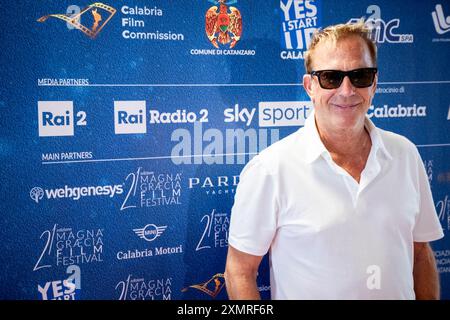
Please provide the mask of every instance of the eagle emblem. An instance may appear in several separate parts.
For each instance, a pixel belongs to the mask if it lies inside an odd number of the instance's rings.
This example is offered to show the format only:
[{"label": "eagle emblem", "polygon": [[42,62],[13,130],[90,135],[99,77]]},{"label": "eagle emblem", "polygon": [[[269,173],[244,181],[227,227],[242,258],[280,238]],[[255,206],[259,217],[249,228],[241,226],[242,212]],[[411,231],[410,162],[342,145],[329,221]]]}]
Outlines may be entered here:
[{"label": "eagle emblem", "polygon": [[217,48],[219,48],[218,43],[225,45],[231,42],[230,48],[233,48],[240,39],[242,32],[242,19],[240,11],[236,8],[228,5],[238,2],[236,1],[230,1],[228,4],[226,0],[212,0],[212,2],[219,5],[219,9],[217,6],[213,6],[207,10],[206,15],[205,31],[210,42]]}]

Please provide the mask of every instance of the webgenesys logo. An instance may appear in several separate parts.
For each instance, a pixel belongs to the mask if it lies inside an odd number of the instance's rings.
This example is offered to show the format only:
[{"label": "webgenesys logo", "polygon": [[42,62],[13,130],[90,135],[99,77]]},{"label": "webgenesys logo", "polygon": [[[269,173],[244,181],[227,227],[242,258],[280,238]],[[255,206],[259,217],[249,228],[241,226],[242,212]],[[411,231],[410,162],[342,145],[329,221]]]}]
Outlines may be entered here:
[{"label": "webgenesys logo", "polygon": [[116,195],[123,193],[123,185],[114,185],[94,186],[72,187],[66,185],[62,188],[44,189],[40,187],[33,187],[30,192],[30,198],[38,204],[44,197],[49,200],[60,199],[66,199],[79,200],[83,197],[87,197],[104,196],[112,198]]},{"label": "webgenesys logo", "polygon": [[36,21],[43,23],[51,17],[65,21],[68,29],[77,29],[81,31],[91,39],[95,39],[104,27],[116,13],[116,9],[108,5],[102,3],[96,2],[82,9],[75,5],[69,6],[67,9],[66,14],[51,14],[43,16]]}]

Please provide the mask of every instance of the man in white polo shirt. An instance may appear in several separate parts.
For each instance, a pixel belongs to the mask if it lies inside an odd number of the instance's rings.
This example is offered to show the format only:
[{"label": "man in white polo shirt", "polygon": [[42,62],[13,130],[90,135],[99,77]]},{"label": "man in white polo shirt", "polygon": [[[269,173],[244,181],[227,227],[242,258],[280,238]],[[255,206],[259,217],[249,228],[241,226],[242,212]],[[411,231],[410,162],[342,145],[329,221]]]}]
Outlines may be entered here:
[{"label": "man in white polo shirt", "polygon": [[269,147],[252,159],[242,171],[231,216],[228,252],[225,275],[228,296],[232,299],[260,299],[256,283],[257,270],[263,256],[270,252],[271,299],[439,299],[439,281],[433,254],[428,242],[444,237],[438,220],[423,163],[415,146],[404,137],[376,128],[366,115],[375,92],[377,81],[377,67],[376,48],[362,22],[354,25],[337,25],[326,28],[315,34],[305,59],[306,74],[303,79],[303,84],[314,105],[314,111],[308,118],[303,128]]}]

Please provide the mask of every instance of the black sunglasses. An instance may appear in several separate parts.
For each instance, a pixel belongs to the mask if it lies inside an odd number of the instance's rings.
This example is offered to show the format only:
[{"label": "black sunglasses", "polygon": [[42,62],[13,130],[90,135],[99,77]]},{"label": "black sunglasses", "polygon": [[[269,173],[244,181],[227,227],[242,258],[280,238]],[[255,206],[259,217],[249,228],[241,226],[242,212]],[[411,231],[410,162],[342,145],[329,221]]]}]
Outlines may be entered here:
[{"label": "black sunglasses", "polygon": [[340,87],[345,76],[348,76],[353,86],[357,88],[364,88],[369,87],[373,84],[375,76],[378,70],[377,68],[361,68],[348,71],[332,70],[328,70],[312,71],[310,74],[313,76],[317,76],[319,81],[320,86],[324,89],[336,89]]}]

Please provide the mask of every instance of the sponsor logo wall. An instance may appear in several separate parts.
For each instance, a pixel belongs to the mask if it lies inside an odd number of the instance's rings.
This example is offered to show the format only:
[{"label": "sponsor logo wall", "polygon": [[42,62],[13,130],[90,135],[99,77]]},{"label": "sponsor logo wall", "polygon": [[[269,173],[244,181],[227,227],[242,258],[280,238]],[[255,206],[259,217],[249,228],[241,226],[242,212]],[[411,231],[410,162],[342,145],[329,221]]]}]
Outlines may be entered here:
[{"label": "sponsor logo wall", "polygon": [[[431,185],[436,208],[446,239],[432,243],[440,273],[442,297],[450,300],[450,247],[447,240],[450,228],[450,3],[443,1],[350,1],[345,7],[337,0],[283,0],[263,4],[242,0],[201,0],[172,3],[161,1],[74,1],[70,4],[47,0],[29,3],[1,3],[3,29],[13,31],[2,34],[0,103],[1,117],[0,149],[2,182],[1,190],[1,299],[77,300],[82,299],[159,300],[182,299],[227,299],[224,276],[231,211],[240,173],[246,163],[263,149],[302,127],[314,107],[300,84],[304,71],[303,59],[314,31],[330,24],[352,22],[363,18],[371,29],[379,54],[379,75],[377,92],[368,112],[369,117],[380,127],[406,136],[418,146]],[[266,256],[260,268],[257,281],[263,299],[270,298],[269,264]],[[19,29],[16,23],[18,17],[23,22]]]}]

